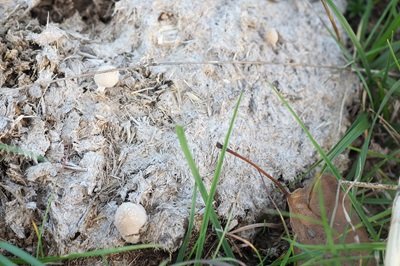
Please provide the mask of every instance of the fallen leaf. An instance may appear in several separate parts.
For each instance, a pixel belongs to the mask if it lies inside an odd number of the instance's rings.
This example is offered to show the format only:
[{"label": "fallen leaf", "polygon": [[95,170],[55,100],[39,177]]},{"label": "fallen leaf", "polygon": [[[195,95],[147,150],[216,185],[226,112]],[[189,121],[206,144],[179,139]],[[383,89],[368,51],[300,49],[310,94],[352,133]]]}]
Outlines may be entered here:
[{"label": "fallen leaf", "polygon": [[[351,221],[353,225],[360,223],[360,219],[352,208],[349,198],[346,195],[345,199],[342,189],[338,189],[338,183],[336,178],[331,175],[323,175],[315,180],[311,185],[295,190],[287,199],[289,206],[290,213],[296,216],[306,216],[312,218],[321,222],[321,215],[319,195],[319,191],[322,190],[323,201],[328,219],[331,221],[335,243],[340,243],[340,236],[344,233],[346,237],[343,243],[368,242],[368,236],[363,227],[352,231],[350,225],[345,216],[344,207],[351,216]],[[322,223],[316,224],[312,221],[305,221],[300,218],[291,218],[291,224],[293,229],[298,236],[299,242],[307,244],[318,244],[325,243],[326,239],[325,232],[322,227]],[[323,230],[323,236],[316,238],[319,230]],[[304,230],[307,226],[310,230]],[[304,234],[305,232],[307,236],[300,236]],[[316,230],[314,234],[311,230]],[[336,209],[335,213],[332,212]]]},{"label": "fallen leaf", "polygon": [[[287,199],[290,215],[290,224],[298,242],[302,244],[319,245],[327,243],[327,234],[324,229],[322,222],[321,203],[323,203],[326,217],[331,226],[333,240],[335,244],[364,243],[369,242],[368,234],[363,227],[353,230],[345,214],[345,210],[349,215],[351,224],[356,225],[360,223],[360,219],[353,209],[349,199],[338,186],[339,184],[336,178],[331,175],[322,175],[314,180],[314,182],[308,186],[298,189],[291,193]],[[350,251],[340,253],[341,256],[363,256],[368,255],[368,253],[360,251]],[[322,196],[321,201],[320,192]]]}]

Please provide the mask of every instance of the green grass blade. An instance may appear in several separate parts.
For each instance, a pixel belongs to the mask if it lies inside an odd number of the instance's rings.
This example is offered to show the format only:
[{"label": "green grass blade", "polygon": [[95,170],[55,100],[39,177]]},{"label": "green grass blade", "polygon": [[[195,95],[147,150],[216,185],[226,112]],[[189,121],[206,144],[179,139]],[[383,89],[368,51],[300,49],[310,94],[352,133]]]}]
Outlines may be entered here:
[{"label": "green grass blade", "polygon": [[[385,250],[386,246],[386,243],[382,241],[383,242],[376,242],[360,243],[338,244],[333,245],[333,248],[337,250],[338,251],[350,251],[375,250]],[[324,245],[315,245],[303,244],[296,242],[294,242],[294,246],[295,246],[301,249],[310,250],[314,250],[325,251],[331,248]]]},{"label": "green grass blade", "polygon": [[238,264],[243,266],[246,265],[242,262],[236,259],[232,258],[218,258],[214,259],[209,259],[191,260],[187,261],[178,263],[171,264],[171,266],[177,266],[196,265],[208,265],[225,266],[229,266]]},{"label": "green grass blade", "polygon": [[0,249],[3,249],[13,254],[22,260],[22,261],[34,266],[43,266],[43,264],[38,260],[34,257],[29,254],[23,250],[15,246],[3,241],[1,241],[0,244]]},{"label": "green grass blade", "polygon": [[44,254],[42,242],[42,238],[44,230],[44,225],[47,220],[48,214],[50,207],[50,205],[53,199],[53,195],[51,195],[48,200],[47,206],[46,207],[45,214],[43,218],[42,223],[39,230],[38,241],[36,251],[36,256],[37,258],[45,256],[44,255]]},{"label": "green grass blade", "polygon": [[374,102],[375,102],[371,92],[371,90],[366,79],[363,74],[360,70],[359,68],[353,68],[353,69],[356,73],[358,78],[360,79],[363,89],[367,92],[368,98],[371,104],[371,106],[374,106]]},{"label": "green grass blade", "polygon": [[[375,49],[370,49],[366,52],[366,56],[368,57],[370,56],[374,56],[375,54],[379,54],[385,52],[387,48],[386,46],[380,46],[382,47],[373,48]],[[400,43],[399,41],[393,41],[393,44],[396,48]],[[375,67],[374,62],[370,63],[373,65],[370,65]]]},{"label": "green grass blade", "polygon": [[365,10],[361,18],[358,29],[359,29],[359,38],[360,42],[364,40],[365,40],[366,33],[368,29],[368,25],[370,20],[370,18],[372,11],[373,6],[373,2],[372,0],[368,0],[365,6]]},{"label": "green grass blade", "polygon": [[391,55],[399,71],[400,71],[400,65],[397,58],[392,46],[389,40],[387,40],[387,42],[389,49],[391,53]]},{"label": "green grass blade", "polygon": [[385,96],[382,101],[377,112],[376,113],[371,124],[370,129],[361,149],[360,155],[357,164],[355,179],[357,181],[361,179],[361,177],[367,157],[369,145],[372,137],[373,131],[373,130],[378,119],[380,114],[394,92],[400,89],[400,80],[394,84]]},{"label": "green grass blade", "polygon": [[142,244],[138,245],[133,245],[114,248],[106,249],[102,249],[96,250],[80,253],[73,253],[63,256],[52,256],[46,257],[39,259],[44,263],[52,263],[61,261],[65,260],[69,260],[83,258],[93,257],[104,256],[114,254],[131,251],[135,251],[145,249],[153,249],[162,248],[162,245],[154,244]]},{"label": "green grass blade", "polygon": [[227,233],[231,222],[233,210],[233,208],[232,207],[229,213],[228,219],[226,223],[225,227],[222,233],[222,237],[219,241],[217,246],[213,253],[212,258],[213,259],[217,258],[219,252],[223,242],[222,240],[226,238],[225,237]]},{"label": "green grass blade", "polygon": [[[197,185],[204,202],[206,202],[209,196],[207,191],[202,180],[188,146],[183,127],[179,126],[176,126],[176,131],[180,144],[182,150],[188,163],[190,169]],[[216,230],[217,234],[220,240],[222,235],[221,233],[222,227],[220,223],[214,210],[212,208],[211,217],[211,221]],[[233,252],[228,243],[225,238],[222,246],[226,256],[234,258]]]},{"label": "green grass blade", "polygon": [[[400,163],[400,159],[397,159],[396,157],[400,152],[400,150],[395,150],[395,151],[387,155],[383,155],[382,157],[383,159],[373,165],[372,169],[371,169],[366,173],[364,174],[363,179],[369,182],[373,177],[373,176],[377,174],[383,166],[384,165],[390,161]],[[369,155],[373,153],[368,151],[368,157],[370,158],[372,157],[373,159],[373,156]]]},{"label": "green grass blade", "polygon": [[[370,265],[364,263],[370,260],[371,262],[374,257],[370,255],[368,256],[342,256],[330,258],[323,257],[319,258],[313,258],[310,260],[302,264],[302,266],[311,266],[318,265],[320,266],[325,265],[329,266],[334,264],[335,263],[341,265],[345,264],[346,265]],[[348,264],[351,263],[353,264]]]},{"label": "green grass blade", "polygon": [[[357,161],[357,165],[355,175],[355,180],[360,180],[362,175],[367,157],[369,145],[372,137],[373,130],[378,119],[380,114],[394,92],[400,89],[400,80],[394,84],[385,96],[382,101],[377,112],[374,117],[372,122],[367,136],[362,146],[359,157]],[[364,223],[371,236],[375,241],[379,241],[379,236],[373,228],[359,205],[355,200],[353,195],[350,192],[349,196],[354,206],[361,219]]]},{"label": "green grass blade", "polygon": [[[392,160],[397,162],[400,163],[400,158],[399,158],[396,156],[400,153],[400,149],[396,149],[394,150],[388,154],[383,154],[379,152],[373,150],[369,150],[368,152],[368,156],[372,158],[376,158],[388,160]],[[360,149],[356,147],[350,146],[349,149],[356,152],[361,152],[361,149]]]},{"label": "green grass blade", "polygon": [[195,183],[193,190],[193,192],[191,202],[191,209],[190,213],[188,226],[187,231],[180,249],[179,250],[178,255],[176,261],[177,263],[183,261],[189,244],[193,229],[195,213],[196,213],[196,208],[197,190],[197,186]]},{"label": "green grass blade", "polygon": [[[365,42],[365,47],[371,46],[370,45],[370,44],[374,39],[376,40],[377,38],[375,34],[381,26],[384,19],[388,14],[391,8],[391,5],[387,5],[382,14],[378,20],[374,25],[368,36],[367,40]],[[367,24],[369,21],[370,20],[367,20]]]},{"label": "green grass blade", "polygon": [[17,146],[0,143],[0,151],[4,151],[4,152],[22,156],[28,159],[32,160],[36,162],[43,162],[47,160],[44,156],[39,155],[33,152],[22,149],[21,148]]},{"label": "green grass blade", "polygon": [[332,160],[335,158],[351,145],[369,126],[370,125],[368,119],[367,115],[365,113],[361,113],[363,114],[359,115],[352,125],[341,139],[331,150],[328,154],[328,158]]},{"label": "green grass blade", "polygon": [[329,167],[333,174],[337,179],[341,179],[341,176],[337,168],[333,165],[331,161],[326,154],[315,140],[305,125],[301,120],[297,114],[289,104],[286,100],[276,88],[273,84],[269,84],[272,89],[279,99],[288,110],[291,114],[295,120],[300,126],[303,130],[313,145],[325,162]]},{"label": "green grass blade", "polygon": [[[340,140],[327,154],[328,158],[331,160],[335,159],[335,158],[350,146],[365,130],[369,128],[369,124],[367,115],[364,113],[360,114],[351,126]],[[307,172],[308,173],[311,171],[320,164],[323,160],[324,159],[320,159],[310,167]]]},{"label": "green grass blade", "polygon": [[379,37],[376,42],[376,43],[373,44],[372,48],[375,48],[384,46],[387,40],[391,38],[390,37],[393,33],[397,32],[396,31],[400,26],[400,16],[398,16],[393,20],[392,20],[389,26],[382,32],[382,36],[379,36]]},{"label": "green grass blade", "polygon": [[0,265],[5,266],[14,266],[15,264],[7,258],[1,254],[0,255]]},{"label": "green grass blade", "polygon": [[365,68],[367,76],[371,76],[370,66],[365,53],[364,49],[357,38],[353,31],[351,27],[345,18],[335,5],[332,0],[326,0],[326,1],[339,21],[342,26],[348,35],[353,44],[354,45],[359,56],[364,68]]},{"label": "green grass blade", "polygon": [[[326,238],[326,244],[329,249],[329,250],[333,256],[337,256],[338,254],[336,250],[334,248],[334,243],[332,229],[329,224],[328,218],[327,215],[327,211],[325,207],[325,202],[323,194],[323,192],[321,189],[320,178],[314,185],[319,187],[318,189],[317,187],[318,193],[318,197],[320,210],[321,218],[322,223]],[[336,262],[335,265],[339,265]]]},{"label": "green grass blade", "polygon": [[219,157],[215,172],[213,178],[210,189],[209,196],[207,199],[201,227],[198,242],[198,247],[196,251],[196,259],[200,259],[202,256],[204,244],[205,244],[206,234],[209,222],[210,215],[213,209],[213,202],[216,191],[217,186],[222,168],[223,162],[225,155],[228,143],[233,130],[234,123],[238,112],[239,106],[243,95],[242,91],[235,107],[234,111],[225,139],[223,147],[219,155]]},{"label": "green grass blade", "polygon": [[[385,75],[387,75],[385,67],[386,68],[390,70],[396,70],[396,66],[394,61],[390,59],[392,59],[391,52],[388,46],[386,45],[381,47],[380,48],[375,50],[378,55],[376,59],[371,63],[371,67],[380,70],[379,72],[374,73],[375,77],[374,76],[375,79],[381,77],[381,78]],[[394,54],[399,53],[400,49],[400,41],[396,41],[398,42],[387,39],[388,43],[392,42],[392,46],[393,52]]]},{"label": "green grass blade", "polygon": [[332,0],[326,0],[326,1],[339,21],[342,26],[350,38],[356,51],[359,55],[354,58],[353,59],[346,47],[345,47],[339,42],[335,39],[341,50],[346,59],[350,61],[353,66],[352,69],[356,72],[362,83],[364,89],[367,93],[369,101],[373,104],[371,105],[374,106],[374,99],[367,81],[357,65],[358,58],[360,58],[363,67],[367,75],[367,77],[371,77],[371,67],[367,58],[365,49],[362,46],[360,42],[347,21],[342,14],[335,5]]},{"label": "green grass blade", "polygon": [[[284,266],[288,264],[288,261],[290,257],[291,254],[292,256],[293,242],[292,244],[291,242],[290,247],[287,251],[282,260],[280,263],[280,266]],[[274,265],[273,263],[272,265]]]},{"label": "green grass blade", "polygon": [[386,205],[390,206],[393,202],[393,200],[385,198],[366,198],[364,199],[363,200],[363,204],[380,205]]},{"label": "green grass blade", "polygon": [[[301,263],[299,263],[311,258],[322,258],[323,254],[322,252],[318,251],[307,251],[307,252],[299,254],[294,255],[288,258],[286,263],[284,264],[280,264],[281,260],[280,258],[275,261],[271,264],[271,266],[284,265],[289,265],[293,264],[297,265],[301,265]],[[293,247],[293,243],[295,243],[295,241],[291,241],[290,243]],[[299,264],[294,264],[297,263]]]}]

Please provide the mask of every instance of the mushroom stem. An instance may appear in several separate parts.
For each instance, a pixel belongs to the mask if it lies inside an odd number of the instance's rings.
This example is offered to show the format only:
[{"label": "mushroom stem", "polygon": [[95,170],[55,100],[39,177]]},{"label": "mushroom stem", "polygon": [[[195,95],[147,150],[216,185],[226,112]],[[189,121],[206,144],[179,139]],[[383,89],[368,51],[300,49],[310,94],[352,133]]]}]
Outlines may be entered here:
[{"label": "mushroom stem", "polygon": [[106,87],[102,86],[98,86],[96,91],[99,93],[104,93]]}]

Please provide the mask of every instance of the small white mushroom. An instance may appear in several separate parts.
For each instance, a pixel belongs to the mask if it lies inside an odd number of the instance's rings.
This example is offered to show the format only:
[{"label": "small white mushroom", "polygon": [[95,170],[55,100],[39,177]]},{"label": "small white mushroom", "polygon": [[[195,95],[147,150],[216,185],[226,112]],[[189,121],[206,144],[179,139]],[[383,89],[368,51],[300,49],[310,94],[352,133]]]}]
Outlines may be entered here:
[{"label": "small white mushroom", "polygon": [[120,205],[117,210],[115,214],[114,224],[122,237],[125,241],[131,243],[135,243],[139,242],[140,237],[139,233],[141,228],[144,226],[147,221],[147,216],[146,211],[142,205],[129,202],[125,202]]},{"label": "small white mushroom", "polygon": [[279,37],[277,30],[275,28],[271,28],[267,30],[264,36],[264,40],[270,45],[274,48],[275,48],[278,41]]},{"label": "small white mushroom", "polygon": [[[98,91],[100,92],[104,92],[105,88],[113,87],[114,86],[118,83],[119,79],[119,72],[120,71],[116,70],[115,71],[111,71],[109,72],[96,74],[94,77],[95,82],[98,87]],[[104,65],[99,68],[98,71],[103,71],[117,69],[113,66],[109,65]]]}]

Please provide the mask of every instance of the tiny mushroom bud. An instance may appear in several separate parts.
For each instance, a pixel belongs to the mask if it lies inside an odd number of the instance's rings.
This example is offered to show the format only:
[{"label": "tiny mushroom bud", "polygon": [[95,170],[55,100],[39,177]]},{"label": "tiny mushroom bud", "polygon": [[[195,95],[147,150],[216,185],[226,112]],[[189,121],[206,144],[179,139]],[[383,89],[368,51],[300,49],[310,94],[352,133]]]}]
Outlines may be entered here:
[{"label": "tiny mushroom bud", "polygon": [[115,216],[114,223],[120,234],[125,241],[133,244],[139,242],[140,237],[139,233],[141,228],[144,226],[147,221],[147,216],[146,211],[142,205],[129,202],[125,202],[120,205],[116,211]]},{"label": "tiny mushroom bud", "polygon": [[[106,73],[101,73],[97,74],[94,76],[94,80],[96,84],[98,87],[98,91],[103,92],[105,88],[113,87],[114,86],[118,83],[119,79],[119,72],[120,71],[116,70],[115,71],[111,71]],[[111,70],[115,69],[115,66],[106,65],[102,66],[98,69],[99,73],[101,71]]]},{"label": "tiny mushroom bud", "polygon": [[277,30],[275,28],[271,28],[267,30],[264,37],[264,40],[273,47],[275,48],[278,41],[279,37]]}]

